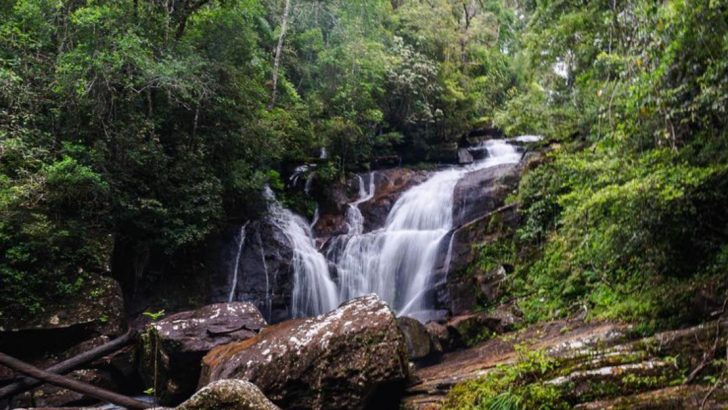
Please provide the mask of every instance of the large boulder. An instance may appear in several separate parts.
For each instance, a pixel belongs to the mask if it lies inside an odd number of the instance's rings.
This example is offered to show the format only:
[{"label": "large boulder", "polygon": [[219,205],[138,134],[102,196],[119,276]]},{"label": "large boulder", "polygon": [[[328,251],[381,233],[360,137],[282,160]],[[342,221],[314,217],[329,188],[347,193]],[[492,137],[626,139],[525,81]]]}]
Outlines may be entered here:
[{"label": "large boulder", "polygon": [[201,358],[214,347],[233,342],[243,341],[255,336],[267,324],[254,304],[243,302],[234,302],[209,305],[197,310],[178,313],[149,325],[140,337],[139,358],[139,370],[146,385],[152,387],[156,384],[157,394],[165,404],[178,402],[192,394],[196,387],[200,372]]},{"label": "large boulder", "polygon": [[269,401],[256,385],[243,380],[229,379],[231,380],[221,380],[211,383],[196,393],[189,399],[177,407],[176,410],[212,410],[216,409],[237,410],[278,410],[279,408]]},{"label": "large boulder", "polygon": [[275,403],[284,408],[347,408],[358,409],[382,404],[378,400],[398,401],[395,389],[401,389],[408,375],[408,365],[406,345],[392,310],[374,294],[349,301],[330,313],[313,318],[292,320],[269,327],[252,339],[215,348],[204,357],[200,386],[219,380],[232,378],[247,380],[255,384]]},{"label": "large boulder", "polygon": [[474,158],[472,154],[466,149],[461,147],[458,151],[458,162],[461,166],[462,165],[470,164],[474,162]]}]

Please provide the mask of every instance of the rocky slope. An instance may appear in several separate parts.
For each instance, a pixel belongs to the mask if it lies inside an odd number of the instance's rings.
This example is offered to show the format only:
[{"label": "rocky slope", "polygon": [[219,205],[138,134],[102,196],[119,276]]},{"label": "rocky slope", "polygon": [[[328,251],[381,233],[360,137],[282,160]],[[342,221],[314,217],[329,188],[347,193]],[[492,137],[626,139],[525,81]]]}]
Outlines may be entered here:
[{"label": "rocky slope", "polygon": [[[728,409],[728,390],[721,379],[714,376],[725,369],[726,345],[728,338],[728,322],[722,320],[695,327],[661,333],[645,338],[633,338],[630,326],[607,323],[587,323],[580,321],[560,321],[532,326],[518,332],[505,334],[474,347],[445,355],[441,363],[417,370],[403,400],[403,407],[411,409],[468,408],[467,392],[492,385],[510,369],[523,369],[519,381],[510,385],[514,392],[533,386],[551,389],[549,403],[544,397],[541,404],[555,408],[601,409],[606,408],[628,409],[699,408],[704,400],[704,408]],[[542,352],[536,371],[522,363],[532,360],[534,352]]]}]

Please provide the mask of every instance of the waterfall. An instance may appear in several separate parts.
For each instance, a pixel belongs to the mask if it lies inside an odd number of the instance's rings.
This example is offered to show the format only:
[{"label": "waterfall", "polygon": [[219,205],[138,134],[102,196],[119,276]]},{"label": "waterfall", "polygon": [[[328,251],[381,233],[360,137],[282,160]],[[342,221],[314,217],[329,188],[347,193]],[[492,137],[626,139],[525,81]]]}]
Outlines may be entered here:
[{"label": "waterfall", "polygon": [[240,258],[242,251],[244,247],[246,236],[246,229],[249,222],[246,222],[240,229],[238,236],[237,252],[234,261],[234,265],[230,291],[228,298],[228,302],[232,302],[234,299],[235,293],[237,286],[239,273],[240,263]]},{"label": "waterfall", "polygon": [[266,186],[265,195],[269,201],[269,221],[281,231],[283,232],[290,243],[293,253],[294,284],[292,302],[292,313],[294,317],[311,316],[330,311],[337,307],[338,303],[336,285],[330,277],[326,259],[316,248],[314,239],[309,224],[301,217],[284,208],[276,199],[271,189]]},{"label": "waterfall", "polygon": [[349,204],[346,215],[346,223],[348,227],[348,234],[353,235],[359,235],[363,233],[364,227],[363,228],[364,219],[359,207],[359,205],[372,199],[375,193],[375,173],[373,172],[369,174],[369,181],[368,190],[361,175],[357,176],[358,180],[359,191],[357,200]]},{"label": "waterfall", "polygon": [[[269,202],[267,221],[285,235],[293,252],[293,286],[291,308],[293,317],[313,316],[333,310],[342,302],[370,293],[376,293],[399,314],[424,319],[434,309],[433,282],[435,268],[444,240],[448,240],[444,271],[448,273],[453,251],[453,212],[454,192],[458,181],[470,172],[502,164],[520,162],[521,154],[516,147],[505,140],[490,140],[475,148],[482,150],[488,156],[465,167],[454,167],[435,172],[425,182],[406,190],[393,205],[382,228],[364,233],[364,220],[359,205],[372,199],[375,194],[375,173],[358,177],[358,198],[349,204],[346,215],[349,233],[331,238],[325,257],[317,248],[310,223],[282,206],[276,199],[271,189],[266,186],[265,195]],[[243,225],[238,240],[238,251],[230,296],[232,301],[237,281],[240,253],[244,247],[245,229]],[[265,307],[270,315],[271,282],[268,277],[265,255],[261,249],[261,258],[266,274],[266,294]],[[336,267],[336,279],[329,273],[329,262]]]},{"label": "waterfall", "polygon": [[376,293],[400,314],[418,315],[432,308],[427,296],[432,286],[431,279],[441,242],[452,228],[453,195],[456,184],[468,172],[507,163],[517,163],[522,156],[515,147],[502,140],[492,140],[484,143],[482,148],[488,151],[488,157],[467,167],[447,169],[436,173],[425,182],[406,191],[393,206],[383,228],[369,233],[352,232],[345,245],[338,247],[331,259],[336,263],[339,280],[339,300],[343,301],[369,293]]},{"label": "waterfall", "polygon": [[313,229],[319,220],[320,216],[320,212],[319,205],[317,204],[315,209],[313,217],[309,226],[310,226],[311,229]]},{"label": "waterfall", "polygon": [[268,268],[266,259],[265,254],[265,249],[260,232],[261,231],[257,231],[257,236],[260,252],[261,261],[266,280],[265,301],[265,306],[267,315],[265,317],[269,321],[272,313],[272,291]]}]

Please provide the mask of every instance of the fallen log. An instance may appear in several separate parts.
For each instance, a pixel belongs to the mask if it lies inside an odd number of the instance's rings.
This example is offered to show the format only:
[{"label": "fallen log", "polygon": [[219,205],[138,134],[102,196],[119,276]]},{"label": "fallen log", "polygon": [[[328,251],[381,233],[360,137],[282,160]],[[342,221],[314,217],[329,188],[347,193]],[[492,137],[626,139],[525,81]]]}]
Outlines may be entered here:
[{"label": "fallen log", "polygon": [[[45,369],[46,372],[58,374],[62,374],[67,373],[85,364],[116,351],[125,346],[134,339],[135,331],[130,329],[127,333],[102,345],[61,362]],[[32,378],[25,377],[0,389],[0,399],[18,394],[38,386],[43,383]]]},{"label": "fallen log", "polygon": [[145,403],[123,395],[119,394],[79,381],[63,376],[45,371],[0,352],[0,364],[18,372],[25,374],[35,379],[45,382],[70,390],[74,391],[99,400],[105,401],[132,409],[145,409],[153,407],[151,404]]}]

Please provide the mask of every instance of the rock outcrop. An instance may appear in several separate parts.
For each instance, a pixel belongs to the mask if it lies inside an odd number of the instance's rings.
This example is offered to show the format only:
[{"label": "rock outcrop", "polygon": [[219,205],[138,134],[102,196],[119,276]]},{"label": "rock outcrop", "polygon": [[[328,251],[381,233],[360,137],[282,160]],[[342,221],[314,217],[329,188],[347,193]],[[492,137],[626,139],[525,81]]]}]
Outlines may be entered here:
[{"label": "rock outcrop", "polygon": [[189,399],[177,407],[176,410],[212,410],[216,409],[237,410],[279,410],[279,408],[269,401],[256,385],[246,381],[233,379],[231,380],[220,380],[209,384],[196,393]]},{"label": "rock outcrop", "polygon": [[455,186],[453,201],[453,226],[457,227],[482,217],[503,205],[506,197],[517,187],[520,170],[518,164],[502,164],[468,173]]},{"label": "rock outcrop", "polygon": [[235,302],[210,305],[197,310],[177,313],[149,325],[140,338],[139,357],[139,370],[147,386],[154,387],[156,382],[157,394],[165,404],[173,404],[187,397],[194,392],[199,377],[201,360],[204,355],[216,346],[246,340],[256,335],[267,324],[257,309],[252,303]]},{"label": "rock outcrop", "polygon": [[[244,246],[240,250],[241,227],[230,230],[226,236],[228,240],[219,257],[217,273],[213,276],[210,301],[214,303],[227,302],[232,292],[233,300],[252,302],[268,322],[274,323],[289,319],[291,315],[290,301],[293,288],[292,271],[293,251],[289,240],[279,227],[262,218],[249,223],[244,230]],[[234,283],[234,271],[237,265],[239,279]]]},{"label": "rock outcrop", "polygon": [[290,320],[265,329],[256,337],[243,342],[233,343],[215,348],[204,357],[200,386],[204,386],[211,382],[230,378],[247,380],[255,384],[275,403],[284,408],[348,408],[357,409],[381,404],[380,399],[397,400],[392,390],[401,388],[408,374],[406,345],[391,309],[374,294],[349,301],[334,311],[315,318]]},{"label": "rock outcrop", "polygon": [[375,194],[372,199],[359,205],[359,207],[364,217],[364,231],[368,232],[384,226],[387,217],[392,207],[402,194],[410,188],[425,181],[428,176],[428,172],[420,170],[416,170],[405,168],[393,168],[391,169],[376,171],[374,180],[375,182]]},{"label": "rock outcrop", "polygon": [[728,321],[724,319],[694,327],[660,333],[651,337],[632,339],[629,326],[606,323],[587,323],[577,320],[544,323],[489,340],[474,347],[445,355],[440,364],[416,370],[415,381],[408,389],[403,407],[410,409],[432,409],[441,406],[445,395],[456,384],[501,374],[504,365],[513,366],[528,360],[528,353],[539,351],[544,370],[531,373],[525,379],[508,385],[509,392],[518,393],[518,386],[532,385],[549,391],[549,404],[556,408],[601,409],[609,408],[620,409],[700,408],[703,401],[709,409],[726,408],[727,392],[722,383],[714,383],[724,371],[725,346],[728,339]]},{"label": "rock outcrop", "polygon": [[443,350],[442,346],[437,336],[431,333],[428,328],[417,320],[409,317],[398,317],[398,323],[399,327],[405,339],[410,360],[418,364],[422,364],[435,361],[442,354]]}]

